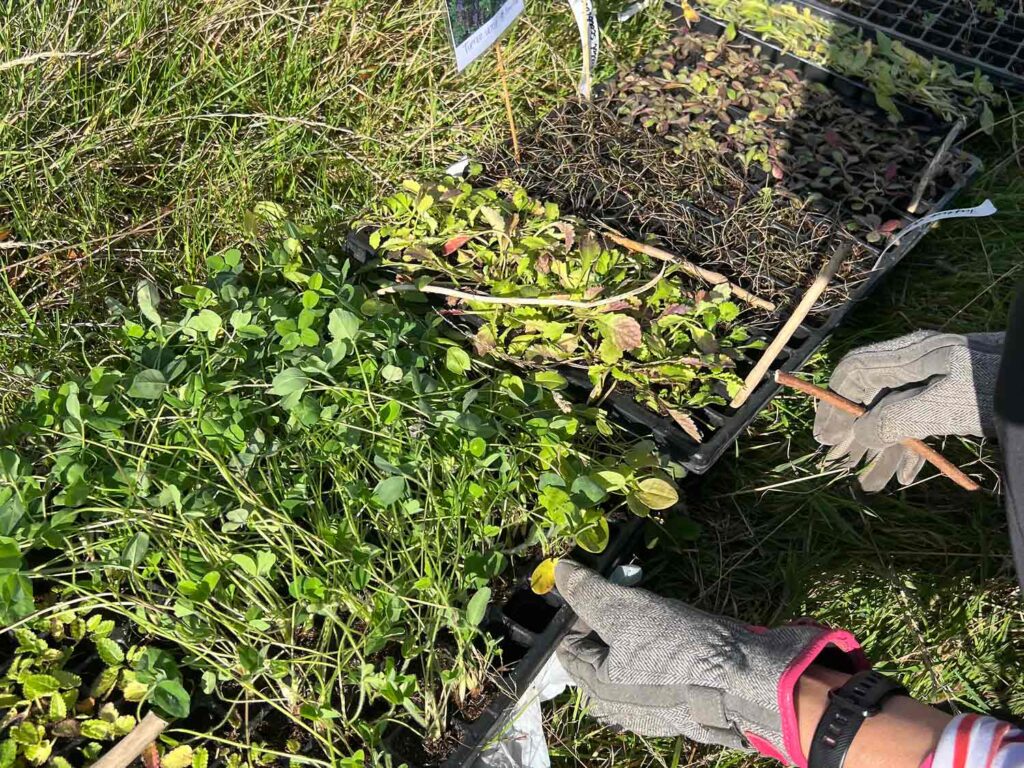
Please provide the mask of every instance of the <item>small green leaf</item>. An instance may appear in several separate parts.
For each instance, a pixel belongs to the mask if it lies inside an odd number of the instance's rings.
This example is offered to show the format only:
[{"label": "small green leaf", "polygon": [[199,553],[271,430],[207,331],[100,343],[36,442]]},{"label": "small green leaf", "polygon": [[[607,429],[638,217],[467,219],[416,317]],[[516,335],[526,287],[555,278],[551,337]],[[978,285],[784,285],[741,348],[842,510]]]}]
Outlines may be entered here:
[{"label": "small green leaf", "polygon": [[258,574],[258,570],[256,562],[252,557],[244,554],[233,554],[230,559],[236,564],[248,575],[255,578]]},{"label": "small green leaf", "polygon": [[458,374],[463,374],[471,369],[471,361],[469,355],[462,349],[458,347],[448,347],[446,354],[445,364],[447,369],[452,372]]},{"label": "small green leaf", "polygon": [[68,707],[62,695],[50,696],[48,718],[52,722],[57,722],[67,718]]},{"label": "small green leaf", "polygon": [[605,491],[617,491],[626,487],[626,479],[622,473],[612,470],[599,470],[593,473],[594,478],[602,487]]},{"label": "small green leaf", "polygon": [[60,688],[59,681],[51,675],[45,674],[33,674],[25,676],[22,682],[24,699],[34,700],[57,693]]},{"label": "small green leaf", "polygon": [[182,745],[165,753],[160,759],[160,764],[161,768],[191,768],[193,760],[193,751],[190,745]]},{"label": "small green leaf", "polygon": [[[121,563],[127,567],[135,567],[141,564],[149,548],[149,537],[147,533],[143,532],[139,532],[131,540],[121,555]],[[179,509],[180,507],[180,498],[179,500]]]},{"label": "small green leaf", "polygon": [[215,312],[209,309],[204,309],[192,317],[186,322],[185,327],[199,333],[206,333],[212,340],[222,327],[222,321],[219,315]]},{"label": "small green leaf", "polygon": [[162,396],[167,387],[167,380],[163,373],[156,369],[146,369],[136,375],[128,391],[128,396],[146,400],[156,400]]},{"label": "small green leaf", "polygon": [[393,475],[382,480],[375,486],[372,497],[380,506],[388,506],[398,501],[406,495],[406,481],[404,477],[400,475]]},{"label": "small green leaf", "polygon": [[294,367],[290,367],[277,374],[274,378],[269,393],[282,397],[305,391],[310,382],[309,378],[301,369]]},{"label": "small green leaf", "polygon": [[536,384],[544,388],[557,391],[563,389],[567,386],[567,382],[565,378],[559,374],[553,371],[541,371],[534,374],[534,380]]},{"label": "small green leaf", "polygon": [[124,652],[116,642],[109,638],[99,638],[94,641],[98,655],[103,662],[109,666],[115,666],[121,664],[124,660]]},{"label": "small green leaf", "polygon": [[330,314],[328,324],[329,331],[333,339],[355,339],[361,324],[360,318],[354,314],[344,309],[335,309]]},{"label": "small green leaf", "polygon": [[487,587],[482,587],[476,591],[467,604],[466,613],[466,621],[469,625],[474,627],[479,625],[482,621],[485,615],[487,607],[491,597],[491,590]]},{"label": "small green leaf", "polygon": [[577,533],[575,539],[577,544],[583,549],[592,553],[598,553],[603,552],[609,543],[610,533],[609,526],[607,520],[602,516],[583,530]]},{"label": "small green leaf", "polygon": [[381,368],[380,373],[381,377],[386,381],[395,382],[399,381],[403,378],[404,374],[403,370],[399,367],[392,364],[386,364]]},{"label": "small green leaf", "polygon": [[160,303],[160,299],[159,292],[156,285],[151,281],[147,279],[143,279],[139,281],[136,290],[136,299],[141,313],[153,326],[161,326],[162,319],[157,310]]},{"label": "small green leaf", "polygon": [[22,558],[19,547],[15,539],[8,537],[0,537],[0,576],[19,573],[22,567]]},{"label": "small green leaf", "polygon": [[80,732],[82,737],[99,741],[105,740],[109,738],[113,735],[113,725],[105,720],[95,719],[89,719],[83,721],[80,725]]},{"label": "small green leaf", "polygon": [[148,698],[151,704],[167,717],[166,719],[183,718],[187,716],[191,707],[190,697],[181,684],[175,680],[162,680],[153,687]]}]

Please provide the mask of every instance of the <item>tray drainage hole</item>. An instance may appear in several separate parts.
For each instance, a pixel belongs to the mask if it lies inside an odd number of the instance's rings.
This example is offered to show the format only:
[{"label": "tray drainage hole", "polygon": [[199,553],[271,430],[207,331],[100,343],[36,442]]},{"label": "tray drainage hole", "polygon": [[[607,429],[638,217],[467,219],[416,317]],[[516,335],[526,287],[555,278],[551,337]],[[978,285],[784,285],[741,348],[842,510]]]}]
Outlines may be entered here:
[{"label": "tray drainage hole", "polygon": [[542,597],[526,591],[517,591],[503,607],[504,614],[510,619],[535,634],[540,634],[547,628],[557,613],[558,608],[549,604]]}]

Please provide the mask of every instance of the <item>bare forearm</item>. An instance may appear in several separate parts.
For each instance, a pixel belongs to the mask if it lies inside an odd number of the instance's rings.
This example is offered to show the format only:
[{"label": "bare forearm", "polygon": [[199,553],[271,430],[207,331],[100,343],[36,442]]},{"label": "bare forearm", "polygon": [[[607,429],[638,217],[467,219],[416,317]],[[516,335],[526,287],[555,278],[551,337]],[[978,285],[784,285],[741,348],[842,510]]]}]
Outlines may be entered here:
[{"label": "bare forearm", "polygon": [[[897,697],[887,701],[881,713],[864,721],[850,748],[843,768],[918,768],[935,747],[944,728],[951,718],[947,714],[907,697]],[[812,664],[797,683],[795,699],[802,747],[806,756],[809,752],[815,730],[828,705],[828,691],[842,685],[850,676]]]}]

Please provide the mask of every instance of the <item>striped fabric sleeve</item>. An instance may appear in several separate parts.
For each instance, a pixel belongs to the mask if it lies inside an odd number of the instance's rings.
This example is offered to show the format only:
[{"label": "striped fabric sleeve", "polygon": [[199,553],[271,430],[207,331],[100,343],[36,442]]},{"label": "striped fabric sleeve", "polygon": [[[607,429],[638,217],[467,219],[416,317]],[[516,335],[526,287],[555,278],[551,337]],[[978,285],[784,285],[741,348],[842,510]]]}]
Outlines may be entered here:
[{"label": "striped fabric sleeve", "polygon": [[924,763],[931,768],[1024,768],[1024,732],[1008,723],[989,717],[972,714],[955,717],[944,730],[934,754]]}]

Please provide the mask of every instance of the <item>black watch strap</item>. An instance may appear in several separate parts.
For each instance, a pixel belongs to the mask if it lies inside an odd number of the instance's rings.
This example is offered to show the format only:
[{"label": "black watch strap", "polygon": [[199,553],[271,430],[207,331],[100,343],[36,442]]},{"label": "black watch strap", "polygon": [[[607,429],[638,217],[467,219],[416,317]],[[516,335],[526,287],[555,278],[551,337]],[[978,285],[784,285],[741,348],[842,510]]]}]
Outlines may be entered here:
[{"label": "black watch strap", "polygon": [[885,701],[893,696],[908,694],[903,687],[878,672],[869,670],[856,673],[842,687],[829,691],[829,706],[819,722],[812,741],[808,758],[808,768],[842,768],[847,752],[864,720],[879,713]]}]

